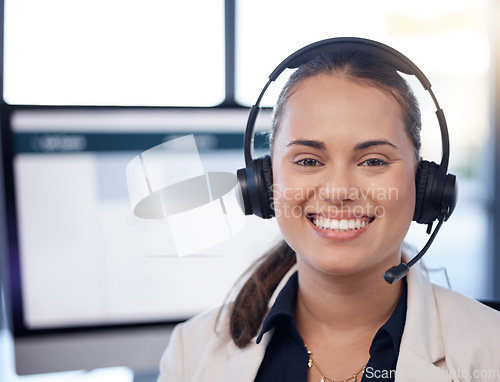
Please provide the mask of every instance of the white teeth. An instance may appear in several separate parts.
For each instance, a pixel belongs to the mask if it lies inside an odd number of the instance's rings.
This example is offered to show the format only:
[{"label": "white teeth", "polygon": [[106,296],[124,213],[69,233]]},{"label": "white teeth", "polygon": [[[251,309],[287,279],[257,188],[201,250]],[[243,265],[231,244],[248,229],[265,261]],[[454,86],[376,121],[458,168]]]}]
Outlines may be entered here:
[{"label": "white teeth", "polygon": [[335,219],[330,219],[322,217],[315,217],[312,222],[318,227],[323,229],[327,229],[339,231],[346,231],[351,230],[360,229],[366,226],[369,222],[365,220],[357,219],[343,219],[339,220]]},{"label": "white teeth", "polygon": [[344,220],[340,220],[339,227],[340,230],[346,230],[350,227],[349,226],[348,220],[342,219]]}]

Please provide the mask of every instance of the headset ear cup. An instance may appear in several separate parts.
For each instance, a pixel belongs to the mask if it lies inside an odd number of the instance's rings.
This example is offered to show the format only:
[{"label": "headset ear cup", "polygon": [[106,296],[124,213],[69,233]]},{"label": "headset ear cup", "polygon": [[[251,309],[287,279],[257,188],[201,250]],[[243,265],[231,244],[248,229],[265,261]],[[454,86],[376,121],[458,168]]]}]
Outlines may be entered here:
[{"label": "headset ear cup", "polygon": [[263,218],[270,218],[275,216],[273,196],[273,178],[271,156],[266,156],[262,158],[262,176],[264,181],[263,184],[264,189],[262,191],[263,199],[262,212]]},{"label": "headset ear cup", "polygon": [[246,215],[254,214],[265,219],[274,217],[273,198],[273,181],[271,159],[268,155],[264,157],[255,159],[250,165],[243,169],[239,169],[237,172],[240,194],[240,204]]},{"label": "headset ear cup", "polygon": [[422,213],[425,196],[427,186],[427,182],[429,177],[429,171],[430,163],[424,160],[420,162],[420,163],[417,169],[416,176],[416,197],[414,214],[413,219],[415,222],[424,224],[425,222],[422,221]]},{"label": "headset ear cup", "polygon": [[237,170],[237,177],[238,185],[236,194],[236,198],[238,203],[240,207],[247,216],[253,214],[253,209],[251,203],[249,192],[249,188],[247,179],[248,177],[248,168],[244,168]]},{"label": "headset ear cup", "polygon": [[436,219],[440,219],[444,212],[446,221],[451,214],[456,204],[456,198],[457,194],[454,175],[446,174],[443,168],[434,162],[422,161],[419,166],[416,176],[416,200],[413,220],[421,224],[432,224]]},{"label": "headset ear cup", "polygon": [[456,176],[452,174],[447,174],[446,179],[445,186],[443,192],[443,204],[448,207],[448,215],[444,218],[446,222],[454,210],[457,203],[458,195],[458,186],[456,180]]}]

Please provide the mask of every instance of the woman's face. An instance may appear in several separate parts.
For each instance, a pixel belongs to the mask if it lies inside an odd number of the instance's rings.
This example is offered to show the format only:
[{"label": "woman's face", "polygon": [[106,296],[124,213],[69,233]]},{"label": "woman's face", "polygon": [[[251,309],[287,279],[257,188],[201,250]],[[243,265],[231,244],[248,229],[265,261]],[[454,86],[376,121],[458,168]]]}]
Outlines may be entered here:
[{"label": "woman's face", "polygon": [[413,146],[402,121],[402,110],[396,101],[376,87],[332,75],[322,74],[304,80],[297,86],[287,102],[279,130],[275,137],[272,158],[274,182],[274,207],[278,223],[286,240],[298,255],[298,263],[334,275],[350,275],[369,272],[383,272],[400,261],[401,245],[411,222],[415,204],[415,179],[416,163]]}]

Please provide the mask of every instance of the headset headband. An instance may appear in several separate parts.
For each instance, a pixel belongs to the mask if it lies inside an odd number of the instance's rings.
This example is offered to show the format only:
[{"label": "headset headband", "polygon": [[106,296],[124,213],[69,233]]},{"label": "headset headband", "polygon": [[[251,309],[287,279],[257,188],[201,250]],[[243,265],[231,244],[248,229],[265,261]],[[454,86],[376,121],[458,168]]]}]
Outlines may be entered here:
[{"label": "headset headband", "polygon": [[249,166],[254,160],[253,156],[254,142],[254,132],[256,119],[260,110],[260,104],[262,99],[270,84],[276,80],[285,69],[294,69],[308,62],[317,56],[331,51],[335,49],[339,51],[352,52],[363,52],[380,59],[394,67],[397,70],[406,74],[413,75],[417,78],[424,88],[431,96],[436,108],[436,115],[440,126],[442,145],[442,157],[440,166],[446,174],[448,168],[449,158],[449,138],[447,124],[444,115],[432,90],[430,82],[421,70],[409,59],[404,55],[393,48],[379,42],[362,38],[348,37],[341,37],[322,40],[306,46],[293,53],[281,62],[273,71],[269,76],[269,79],[260,94],[256,102],[252,107],[250,111],[245,132],[244,151],[246,166]]}]

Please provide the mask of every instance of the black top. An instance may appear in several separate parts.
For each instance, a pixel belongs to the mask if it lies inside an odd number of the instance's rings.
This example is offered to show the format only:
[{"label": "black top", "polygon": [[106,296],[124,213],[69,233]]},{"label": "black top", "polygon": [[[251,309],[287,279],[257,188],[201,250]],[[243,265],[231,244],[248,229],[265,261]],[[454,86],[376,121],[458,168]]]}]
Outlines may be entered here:
[{"label": "black top", "polygon": [[[257,344],[261,341],[263,334],[274,328],[274,333],[266,351],[255,381],[260,382],[302,382],[307,381],[308,369],[308,355],[303,340],[296,327],[294,315],[298,284],[298,276],[296,272],[290,279],[278,296],[265,321],[262,329],[257,339]],[[388,320],[378,331],[373,340],[369,351],[370,357],[363,376],[362,381],[394,381],[396,365],[399,353],[399,349],[405,324],[407,305],[407,285],[405,277],[403,283],[403,292],[394,311]]]}]

